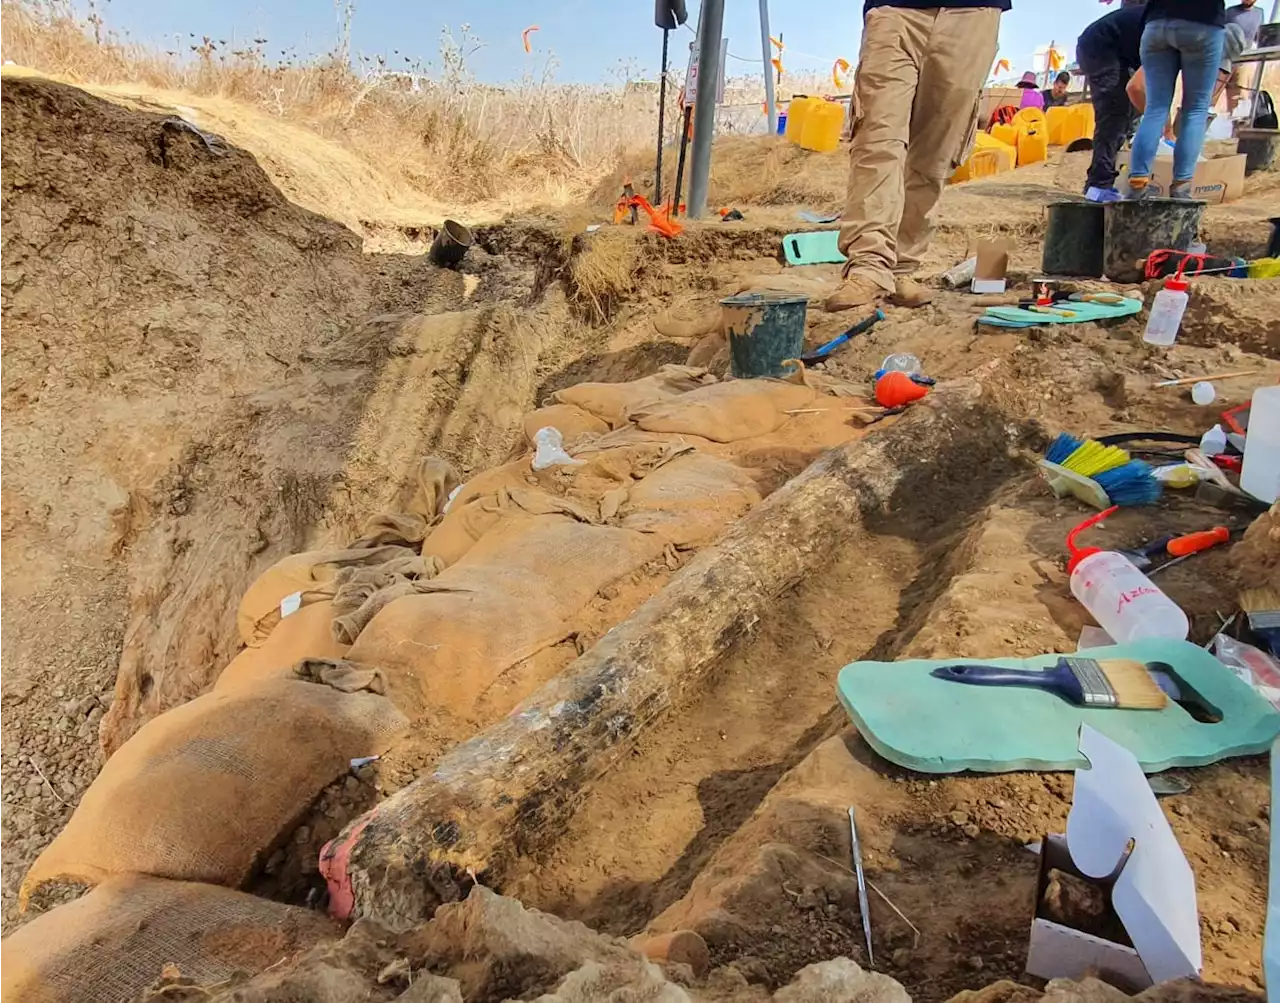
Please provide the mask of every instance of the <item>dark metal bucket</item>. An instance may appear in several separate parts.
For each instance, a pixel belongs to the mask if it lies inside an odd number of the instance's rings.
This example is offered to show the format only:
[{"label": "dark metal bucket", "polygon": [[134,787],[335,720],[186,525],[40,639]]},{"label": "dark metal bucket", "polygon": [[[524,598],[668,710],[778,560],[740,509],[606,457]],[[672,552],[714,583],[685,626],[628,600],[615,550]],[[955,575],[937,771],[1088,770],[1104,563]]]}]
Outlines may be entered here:
[{"label": "dark metal bucket", "polygon": [[764,292],[739,294],[722,300],[722,325],[730,351],[732,374],[738,378],[772,377],[781,378],[795,371],[795,366],[782,364],[788,360],[797,360],[803,354],[808,296]]},{"label": "dark metal bucket", "polygon": [[1188,250],[1196,238],[1206,202],[1188,200],[1151,197],[1145,199],[1121,201],[1105,204],[1104,273],[1112,281],[1129,283],[1141,281],[1144,273],[1139,263],[1157,249]]},{"label": "dark metal bucket", "polygon": [[1041,272],[1051,275],[1063,275],[1098,278],[1103,275],[1104,235],[1104,204],[1076,199],[1052,203],[1047,207],[1048,219],[1042,255]]},{"label": "dark metal bucket", "polygon": [[457,264],[474,242],[474,237],[470,229],[454,220],[445,220],[441,228],[436,234],[428,253],[429,260],[434,264],[444,266]]}]

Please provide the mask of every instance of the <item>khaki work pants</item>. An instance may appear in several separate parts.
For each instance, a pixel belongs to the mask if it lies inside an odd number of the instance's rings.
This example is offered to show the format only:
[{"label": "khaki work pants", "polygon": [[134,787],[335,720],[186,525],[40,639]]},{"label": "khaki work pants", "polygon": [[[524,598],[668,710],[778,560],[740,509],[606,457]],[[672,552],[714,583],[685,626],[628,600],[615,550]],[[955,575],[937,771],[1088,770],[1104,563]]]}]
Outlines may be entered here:
[{"label": "khaki work pants", "polygon": [[895,274],[914,270],[927,250],[932,229],[929,217],[948,177],[969,152],[975,131],[980,93],[995,59],[1000,12],[997,8],[939,8],[919,9],[878,7],[866,14],[855,88],[855,115],[847,198],[838,245],[848,258],[844,274],[863,276],[892,292]]}]

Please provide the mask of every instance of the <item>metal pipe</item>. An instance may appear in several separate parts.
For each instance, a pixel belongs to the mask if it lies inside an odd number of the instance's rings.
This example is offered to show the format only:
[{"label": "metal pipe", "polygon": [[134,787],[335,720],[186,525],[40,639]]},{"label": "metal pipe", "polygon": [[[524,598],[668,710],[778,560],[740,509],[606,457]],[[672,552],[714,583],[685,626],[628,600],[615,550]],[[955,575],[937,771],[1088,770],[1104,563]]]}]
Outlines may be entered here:
[{"label": "metal pipe", "polygon": [[668,65],[669,30],[663,28],[663,36],[659,98],[658,125],[658,135],[655,172],[654,205],[660,208],[662,203],[662,163],[663,157],[665,101]]},{"label": "metal pipe", "polygon": [[693,130],[688,212],[689,218],[701,218],[706,214],[712,141],[714,137],[720,53],[724,16],[724,0],[703,0],[698,34],[699,54],[696,99],[693,116]]},{"label": "metal pipe", "polygon": [[769,134],[774,135],[777,131],[777,115],[773,71],[771,60],[771,49],[768,0],[759,0],[760,22],[762,53],[762,65],[765,89],[766,110]]}]

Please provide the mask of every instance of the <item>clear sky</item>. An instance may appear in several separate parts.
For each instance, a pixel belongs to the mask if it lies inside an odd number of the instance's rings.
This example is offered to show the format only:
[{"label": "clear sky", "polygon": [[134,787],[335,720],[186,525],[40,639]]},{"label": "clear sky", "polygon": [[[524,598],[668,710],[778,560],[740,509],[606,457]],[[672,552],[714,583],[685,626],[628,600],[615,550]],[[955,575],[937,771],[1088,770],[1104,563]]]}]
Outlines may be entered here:
[{"label": "clear sky", "polygon": [[[566,82],[596,82],[608,79],[624,64],[645,75],[654,74],[660,62],[661,32],[654,26],[652,0],[454,0],[356,0],[352,37],[352,52],[385,55],[391,67],[405,67],[405,57],[437,67],[440,28],[468,24],[484,45],[468,62],[477,77],[495,82],[543,72],[549,52],[556,56],[555,79]],[[337,37],[334,0],[99,0],[109,26],[131,39],[173,49],[175,33],[186,43],[188,34],[238,41],[265,36],[271,56],[292,49],[305,56],[331,50]],[[785,67],[827,72],[836,56],[856,62],[861,26],[860,0],[771,0],[772,34],[785,36]],[[1012,11],[1003,16],[999,51],[1017,68],[1028,69],[1033,49],[1055,39],[1069,60],[1074,59],[1074,42],[1085,24],[1115,8],[1092,0],[1014,0]],[[758,0],[726,0],[726,32],[733,55],[759,60]],[[673,35],[672,66],[683,66],[691,33],[684,29]],[[541,29],[531,35],[533,54],[524,54],[521,31],[534,23]],[[752,64],[731,58],[729,72],[733,77],[752,72]],[[688,0],[690,23],[696,25],[698,0]]]}]

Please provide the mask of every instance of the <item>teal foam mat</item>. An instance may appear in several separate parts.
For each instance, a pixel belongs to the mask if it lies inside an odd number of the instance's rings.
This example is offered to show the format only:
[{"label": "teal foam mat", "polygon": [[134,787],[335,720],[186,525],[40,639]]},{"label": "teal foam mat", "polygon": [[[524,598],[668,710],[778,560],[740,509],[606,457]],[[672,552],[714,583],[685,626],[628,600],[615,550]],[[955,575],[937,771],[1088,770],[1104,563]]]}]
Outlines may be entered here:
[{"label": "teal foam mat", "polygon": [[1033,689],[966,685],[931,677],[933,668],[948,664],[989,664],[1013,668],[1045,669],[1054,665],[1060,654],[1048,654],[1027,659],[951,659],[853,663],[842,668],[837,681],[838,697],[859,731],[877,753],[897,765],[929,774],[965,771],[1072,770],[1088,765],[1077,749],[1080,723],[1087,723],[1131,751],[1148,774],[1176,767],[1202,766],[1228,757],[1264,753],[1280,733],[1280,713],[1204,649],[1184,641],[1154,640],[1094,649],[1086,653],[1094,658],[1125,658],[1170,663],[1180,678],[1220,712],[1223,720],[1213,724],[1196,721],[1183,707],[1173,704],[1160,711],[1079,708],[1052,694]]}]

